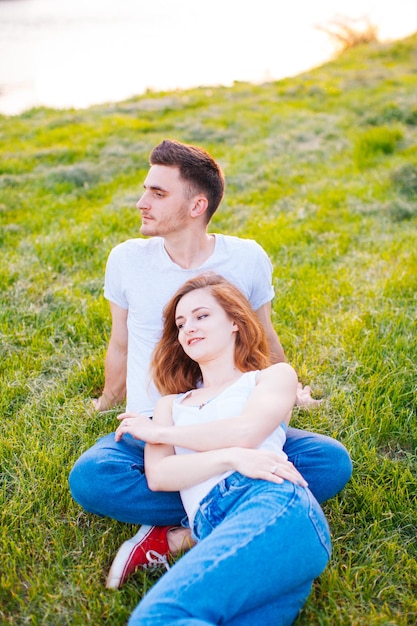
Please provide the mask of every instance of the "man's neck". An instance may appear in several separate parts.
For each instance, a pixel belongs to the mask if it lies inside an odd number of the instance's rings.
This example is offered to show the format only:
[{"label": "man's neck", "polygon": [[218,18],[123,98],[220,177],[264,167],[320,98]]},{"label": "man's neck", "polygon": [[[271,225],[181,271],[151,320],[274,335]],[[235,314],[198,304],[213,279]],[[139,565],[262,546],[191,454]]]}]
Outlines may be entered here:
[{"label": "man's neck", "polygon": [[164,246],[167,253],[173,262],[184,269],[192,269],[197,268],[204,264],[207,259],[212,255],[215,245],[215,236],[206,232],[199,235],[194,232],[175,236],[164,237]]}]

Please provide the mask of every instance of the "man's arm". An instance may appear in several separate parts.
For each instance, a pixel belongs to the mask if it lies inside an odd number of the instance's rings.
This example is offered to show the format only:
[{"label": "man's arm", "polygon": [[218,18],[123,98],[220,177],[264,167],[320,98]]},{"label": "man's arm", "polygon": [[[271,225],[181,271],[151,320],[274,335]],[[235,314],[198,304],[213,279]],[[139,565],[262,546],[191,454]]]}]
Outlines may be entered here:
[{"label": "man's arm", "polygon": [[[268,302],[257,310],[256,313],[263,325],[266,332],[268,341],[270,346],[271,356],[270,360],[272,364],[287,361],[284,350],[273,326],[271,318],[271,303]],[[302,383],[299,382],[297,391],[296,406],[308,408],[322,403],[322,400],[312,399],[310,386],[303,387]]]},{"label": "man's arm", "polygon": [[287,361],[284,351],[276,332],[273,326],[271,318],[271,302],[268,302],[258,309],[256,313],[265,330],[270,348],[271,356],[271,364]]},{"label": "man's arm", "polygon": [[112,319],[112,326],[111,335],[105,359],[105,382],[102,394],[100,398],[92,400],[96,411],[105,411],[110,409],[125,399],[126,389],[127,357],[128,338],[127,323],[128,310],[124,309],[113,303],[110,303],[110,307]]}]

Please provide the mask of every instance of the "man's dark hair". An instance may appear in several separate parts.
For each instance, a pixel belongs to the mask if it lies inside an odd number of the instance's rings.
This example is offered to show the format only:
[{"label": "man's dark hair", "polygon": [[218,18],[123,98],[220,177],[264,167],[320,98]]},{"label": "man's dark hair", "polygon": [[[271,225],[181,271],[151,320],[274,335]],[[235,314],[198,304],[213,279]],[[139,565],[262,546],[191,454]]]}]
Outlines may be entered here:
[{"label": "man's dark hair", "polygon": [[174,140],[163,140],[160,144],[153,149],[150,155],[150,165],[158,165],[169,166],[178,168],[182,179],[189,183],[189,195],[191,196],[202,192],[207,198],[208,202],[207,214],[207,224],[217,209],[223,197],[225,184],[223,172],[220,167],[207,151],[200,147],[182,143]]}]

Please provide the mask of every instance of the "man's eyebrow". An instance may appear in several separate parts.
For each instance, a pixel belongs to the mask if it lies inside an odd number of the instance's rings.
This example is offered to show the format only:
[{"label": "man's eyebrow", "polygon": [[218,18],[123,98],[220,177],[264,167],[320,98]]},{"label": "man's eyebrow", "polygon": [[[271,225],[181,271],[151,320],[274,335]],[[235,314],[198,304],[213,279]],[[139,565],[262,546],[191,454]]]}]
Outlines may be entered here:
[{"label": "man's eyebrow", "polygon": [[145,190],[150,189],[148,190],[157,191],[161,191],[167,193],[167,190],[157,185],[149,185],[149,186],[144,183],[143,186]]}]

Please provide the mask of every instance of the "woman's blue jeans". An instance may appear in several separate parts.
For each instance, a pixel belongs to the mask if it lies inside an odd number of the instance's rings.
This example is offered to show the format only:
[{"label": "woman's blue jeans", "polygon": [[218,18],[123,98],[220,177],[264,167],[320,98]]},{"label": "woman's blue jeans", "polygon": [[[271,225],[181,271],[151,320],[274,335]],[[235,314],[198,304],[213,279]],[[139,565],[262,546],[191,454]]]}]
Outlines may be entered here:
[{"label": "woman's blue jeans", "polygon": [[[69,479],[70,486],[73,497],[86,511],[102,516],[107,516],[123,522],[161,526],[170,525],[180,525],[185,513],[178,493],[168,492],[153,492],[149,490],[144,472],[144,443],[125,435],[120,442],[115,442],[114,432],[101,439],[78,459],[71,472]],[[289,427],[287,431],[287,439],[284,449],[288,456],[309,484],[309,489],[320,503],[333,496],[342,489],[351,476],[352,466],[348,452],[342,444],[333,438]]]},{"label": "woman's blue jeans", "polygon": [[129,626],[147,626],[224,624],[230,626],[284,626],[292,624],[310,592],[313,580],[323,571],[330,557],[330,540],[328,524],[319,505],[309,490],[285,481],[282,485],[247,478],[238,473],[234,473],[215,487],[201,503],[194,525],[194,534],[199,540],[196,546],[182,557],[152,588],[135,609],[129,621]]}]

